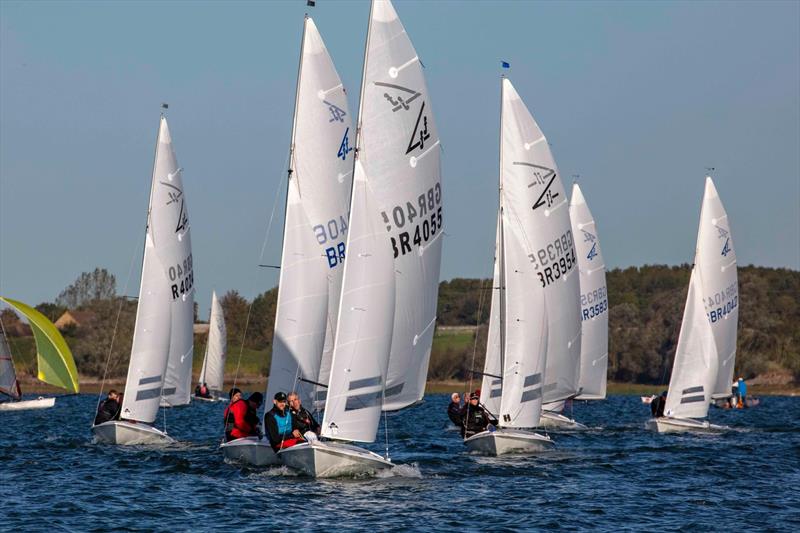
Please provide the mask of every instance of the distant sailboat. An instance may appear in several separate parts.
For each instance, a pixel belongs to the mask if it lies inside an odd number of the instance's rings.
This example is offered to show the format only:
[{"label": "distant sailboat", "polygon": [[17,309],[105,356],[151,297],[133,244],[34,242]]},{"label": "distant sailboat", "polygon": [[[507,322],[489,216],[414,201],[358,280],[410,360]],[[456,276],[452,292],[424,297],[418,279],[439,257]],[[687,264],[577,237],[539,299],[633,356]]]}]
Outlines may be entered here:
[{"label": "distant sailboat", "polygon": [[205,384],[208,388],[211,397],[193,396],[194,399],[204,401],[227,401],[223,392],[224,384],[224,373],[227,350],[227,340],[226,329],[223,311],[216,294],[213,290],[209,323],[209,331],[203,363],[198,381],[200,385]]},{"label": "distant sailboat", "polygon": [[[163,392],[167,392],[166,374],[171,370],[180,370],[185,363],[179,356],[171,367],[167,365],[173,354],[181,352],[185,358],[191,358],[191,353],[185,354],[185,305],[193,302],[193,268],[190,241],[190,229],[181,174],[173,149],[166,118],[162,115],[160,120],[150,194],[141,279],[133,341],[120,418],[91,427],[97,442],[123,445],[172,442],[173,438],[152,426],[156,419]],[[185,378],[170,382],[175,386],[174,395]],[[172,335],[173,327],[181,331],[179,336]]]},{"label": "distant sailboat", "polygon": [[374,442],[382,410],[400,409],[422,398],[435,319],[441,245],[441,190],[439,164],[439,143],[421,63],[392,4],[387,0],[374,0],[371,8],[361,93],[347,249],[336,333],[320,439],[281,450],[278,454],[285,464],[317,478],[366,473],[394,466],[388,459],[349,442]]},{"label": "distant sailboat", "polygon": [[[580,278],[581,361],[578,400],[601,400],[606,398],[606,389],[608,358],[608,304],[606,283],[605,266],[595,222],[579,186],[576,182],[573,187],[569,210],[573,237],[575,241]],[[578,430],[587,427],[563,415],[564,400],[547,406],[542,418],[542,427]]]},{"label": "distant sailboat", "polygon": [[[306,15],[303,30],[290,152],[290,159],[280,276],[271,365],[266,396],[266,409],[270,410],[275,392],[297,392],[304,406],[324,405],[342,280],[352,179],[354,130],[344,88],[323,40],[313,20]],[[221,448],[226,458],[261,466],[280,462],[266,438],[248,437],[222,443]]]},{"label": "distant sailboat", "polygon": [[[663,417],[648,420],[646,428],[660,432],[711,431],[725,429],[703,420],[707,417],[710,402],[719,391],[720,397],[730,396],[730,381],[732,377],[735,352],[736,322],[738,318],[738,283],[736,277],[736,260],[728,218],[711,178],[707,176],[699,224],[695,262],[690,277],[689,288],[670,381]],[[721,395],[726,389],[728,394]]]},{"label": "distant sailboat", "polygon": [[[499,205],[491,309],[486,357],[481,390],[481,402],[498,420],[499,429],[484,431],[468,437],[464,443],[470,451],[493,455],[537,452],[553,446],[550,438],[525,429],[538,426],[541,412],[544,377],[550,328],[548,318],[550,309],[545,296],[546,279],[540,275],[540,265],[530,260],[537,250],[551,242],[554,232],[563,231],[557,226],[560,216],[551,216],[552,196],[558,197],[558,188],[562,188],[558,202],[563,202],[563,187],[553,181],[557,175],[551,158],[546,169],[542,164],[542,148],[536,148],[531,155],[530,148],[539,145],[545,147],[544,137],[510,81],[504,77],[501,81],[501,119]],[[539,203],[546,196],[547,202]]]},{"label": "distant sailboat", "polygon": [[[33,332],[37,349],[37,378],[41,381],[66,390],[76,395],[79,391],[78,374],[72,354],[64,339],[53,323],[37,310],[21,302],[0,296],[1,301],[13,307],[26,317]],[[52,397],[21,401],[22,393],[17,377],[10,348],[5,331],[0,323],[0,394],[10,397],[10,401],[0,402],[0,411],[49,408],[54,406],[56,398]]]}]

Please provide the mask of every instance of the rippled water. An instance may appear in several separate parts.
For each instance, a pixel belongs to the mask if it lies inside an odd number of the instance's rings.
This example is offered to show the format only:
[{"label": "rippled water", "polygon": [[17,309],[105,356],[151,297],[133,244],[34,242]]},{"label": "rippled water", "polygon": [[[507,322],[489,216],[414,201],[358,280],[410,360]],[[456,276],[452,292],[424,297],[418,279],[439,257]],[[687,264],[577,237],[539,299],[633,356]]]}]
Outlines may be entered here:
[{"label": "rippled water", "polygon": [[[758,408],[742,411],[712,410],[712,421],[732,428],[721,435],[656,435],[642,429],[650,410],[635,396],[614,396],[603,402],[575,404],[573,416],[594,429],[584,433],[552,434],[557,449],[536,457],[487,458],[466,454],[457,432],[445,429],[447,395],[431,395],[424,404],[389,417],[390,454],[398,466],[391,474],[375,478],[318,481],[295,475],[282,467],[255,469],[225,463],[218,449],[222,404],[199,403],[167,412],[167,430],[182,443],[165,448],[117,447],[93,444],[89,433],[96,397],[85,395],[59,398],[53,410],[0,413],[3,436],[0,447],[0,529],[90,531],[114,529],[175,531],[228,528],[251,531],[273,528],[432,529],[523,529],[538,528],[651,530],[660,528],[720,531],[743,526],[798,531],[800,525],[800,398],[766,397]],[[383,442],[371,447],[382,454]]]}]

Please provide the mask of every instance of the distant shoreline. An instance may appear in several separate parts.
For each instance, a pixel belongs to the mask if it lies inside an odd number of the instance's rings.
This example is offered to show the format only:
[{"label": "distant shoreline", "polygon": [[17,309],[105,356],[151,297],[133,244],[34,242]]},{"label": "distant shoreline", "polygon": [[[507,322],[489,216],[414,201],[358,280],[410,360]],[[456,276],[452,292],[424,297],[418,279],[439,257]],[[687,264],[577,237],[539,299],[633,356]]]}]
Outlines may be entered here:
[{"label": "distant shoreline", "polygon": [[[659,385],[609,382],[607,387],[609,395],[648,395],[657,394],[667,389],[668,385]],[[800,385],[748,385],[749,394],[756,396],[800,396]],[[125,379],[118,379],[108,380],[103,387],[102,380],[94,378],[79,379],[81,393],[98,393],[102,390],[107,391],[112,388],[120,390],[125,387]],[[448,381],[427,381],[426,393],[433,394],[463,392],[469,387],[469,382],[450,380]],[[20,378],[23,393],[42,393],[59,394],[62,390],[40,382],[29,376]],[[256,376],[243,376],[236,381],[236,386],[245,391],[261,391],[266,388],[267,378]],[[474,380],[472,384],[472,390],[480,388],[480,381]],[[234,385],[233,380],[225,382],[226,390]]]}]

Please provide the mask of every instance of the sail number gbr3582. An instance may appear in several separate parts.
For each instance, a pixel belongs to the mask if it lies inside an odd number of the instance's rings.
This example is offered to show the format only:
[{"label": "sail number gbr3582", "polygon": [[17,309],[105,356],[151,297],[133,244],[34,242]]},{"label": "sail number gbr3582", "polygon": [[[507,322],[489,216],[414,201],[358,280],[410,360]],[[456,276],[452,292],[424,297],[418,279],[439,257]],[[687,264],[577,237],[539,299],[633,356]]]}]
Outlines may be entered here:
[{"label": "sail number gbr3582", "polygon": [[419,195],[414,201],[408,201],[395,206],[390,210],[382,211],[382,216],[386,225],[387,231],[400,230],[398,234],[390,237],[394,258],[412,252],[412,247],[419,248],[433,239],[442,228],[441,186],[438,182],[425,193]]}]

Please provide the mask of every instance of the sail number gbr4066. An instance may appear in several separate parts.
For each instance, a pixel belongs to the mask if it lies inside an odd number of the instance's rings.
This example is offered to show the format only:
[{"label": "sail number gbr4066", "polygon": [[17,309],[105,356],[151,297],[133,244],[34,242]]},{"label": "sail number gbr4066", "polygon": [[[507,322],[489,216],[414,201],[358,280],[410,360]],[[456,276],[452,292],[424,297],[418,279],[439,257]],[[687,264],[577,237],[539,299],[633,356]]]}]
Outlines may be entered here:
[{"label": "sail number gbr4066", "polygon": [[437,234],[442,231],[442,223],[441,186],[439,182],[412,201],[401,203],[388,210],[381,213],[388,232],[399,231],[390,237],[394,258],[410,253],[413,247],[418,249],[428,242],[433,240]]}]

